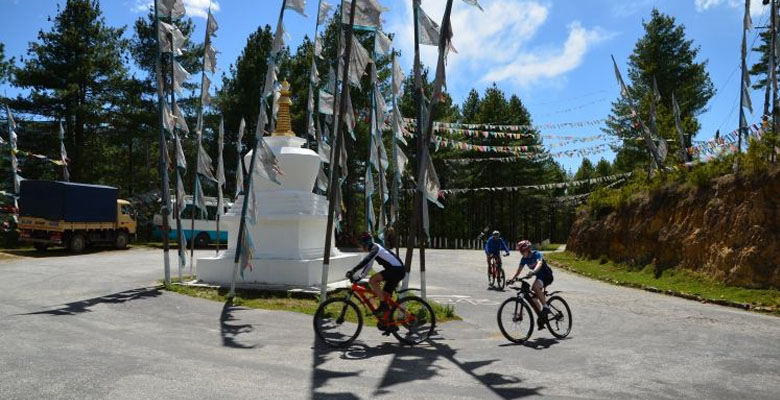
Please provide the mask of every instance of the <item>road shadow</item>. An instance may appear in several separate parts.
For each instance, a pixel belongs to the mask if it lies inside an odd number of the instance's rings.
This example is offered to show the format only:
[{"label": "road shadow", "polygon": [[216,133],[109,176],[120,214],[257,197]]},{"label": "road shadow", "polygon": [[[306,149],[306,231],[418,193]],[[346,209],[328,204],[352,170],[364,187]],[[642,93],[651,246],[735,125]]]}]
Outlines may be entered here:
[{"label": "road shadow", "polygon": [[220,330],[223,346],[228,347],[242,349],[252,349],[257,347],[257,344],[248,345],[240,342],[241,335],[253,332],[255,328],[250,324],[242,324],[228,323],[234,321],[238,321],[238,318],[232,313],[237,310],[248,310],[247,308],[234,306],[231,299],[227,300],[222,309],[220,316]]},{"label": "road shadow", "polygon": [[342,378],[356,377],[360,375],[363,371],[349,372],[325,369],[323,365],[327,360],[329,355],[341,353],[347,352],[351,346],[346,348],[332,348],[323,343],[319,338],[315,337],[313,347],[313,367],[311,382],[310,395],[311,399],[321,400],[338,399],[359,399],[359,397],[353,393],[348,392],[330,393],[323,393],[319,390],[327,384],[330,380]]},{"label": "road shadow", "polygon": [[316,391],[330,379],[357,376],[362,372],[347,372],[329,371],[321,368],[330,354],[338,354],[341,359],[360,361],[390,355],[392,359],[378,386],[372,394],[373,397],[392,393],[391,387],[411,382],[429,380],[438,376],[444,367],[435,364],[440,359],[448,361],[499,397],[507,399],[515,399],[538,394],[541,387],[521,387],[522,381],[519,377],[495,372],[479,373],[477,369],[502,361],[497,359],[470,361],[461,361],[457,356],[458,351],[445,343],[446,339],[439,337],[416,346],[401,345],[397,343],[387,342],[377,346],[370,346],[358,341],[343,349],[332,349],[315,339],[314,354],[314,371],[312,381],[312,399],[347,398],[357,398],[353,393],[328,394],[324,397]]},{"label": "road shadow", "polygon": [[162,294],[161,287],[147,287],[124,291],[107,295],[84,300],[75,302],[67,303],[54,309],[50,310],[26,313],[15,315],[37,315],[46,314],[55,316],[76,315],[92,311],[91,308],[99,304],[120,304],[136,300],[158,297]]},{"label": "road shadow", "polygon": [[535,338],[532,340],[527,340],[522,343],[504,343],[499,345],[499,347],[526,347],[531,348],[537,350],[542,350],[547,349],[561,342],[557,339],[549,338]]},{"label": "road shadow", "polygon": [[109,246],[104,247],[98,246],[88,246],[82,253],[75,254],[64,248],[60,248],[48,249],[44,251],[38,251],[32,248],[16,249],[4,249],[0,252],[10,255],[23,258],[54,258],[92,254],[96,253],[112,251],[117,251]]}]

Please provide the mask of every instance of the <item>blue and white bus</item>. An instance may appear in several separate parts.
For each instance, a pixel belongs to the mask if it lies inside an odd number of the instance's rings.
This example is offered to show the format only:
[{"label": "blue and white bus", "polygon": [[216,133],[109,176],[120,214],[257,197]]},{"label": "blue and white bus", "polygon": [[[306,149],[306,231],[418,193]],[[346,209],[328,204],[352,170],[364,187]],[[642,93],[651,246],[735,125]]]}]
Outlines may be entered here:
[{"label": "blue and white bus", "polygon": [[[185,196],[185,207],[181,217],[182,227],[182,231],[188,244],[193,237],[195,237],[195,247],[202,248],[217,242],[216,220],[217,202],[217,198],[213,197],[204,197],[203,199],[209,216],[205,216],[198,208],[195,211],[194,231],[192,227],[191,213],[194,206],[192,196]],[[163,236],[162,229],[162,216],[156,213],[153,218],[153,222],[154,226],[152,234],[153,239],[157,241],[161,241]],[[178,240],[176,226],[176,221],[173,216],[169,216],[169,223],[170,229],[169,236],[169,240],[174,242]],[[221,224],[221,229],[219,233],[219,244],[227,244],[228,240],[228,233],[224,224]],[[230,208],[232,204],[224,200],[223,204],[225,214]]]}]

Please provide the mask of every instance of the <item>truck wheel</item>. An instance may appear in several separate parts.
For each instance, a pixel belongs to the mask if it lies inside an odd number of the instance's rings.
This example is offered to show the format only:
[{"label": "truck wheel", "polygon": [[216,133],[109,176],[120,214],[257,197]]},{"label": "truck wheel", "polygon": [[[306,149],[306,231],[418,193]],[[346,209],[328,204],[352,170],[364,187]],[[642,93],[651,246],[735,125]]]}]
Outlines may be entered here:
[{"label": "truck wheel", "polygon": [[48,247],[48,244],[42,243],[34,243],[34,247],[37,251],[42,252],[46,251]]},{"label": "truck wheel", "polygon": [[207,233],[203,232],[201,232],[196,236],[195,241],[195,246],[198,248],[204,248],[208,246],[210,242],[210,239]]},{"label": "truck wheel", "polygon": [[116,235],[115,239],[114,244],[115,249],[117,249],[121,250],[127,248],[127,246],[129,242],[129,235],[125,232],[118,232]]},{"label": "truck wheel", "polygon": [[73,234],[70,240],[69,247],[71,252],[77,254],[83,252],[86,246],[86,240],[83,234]]}]

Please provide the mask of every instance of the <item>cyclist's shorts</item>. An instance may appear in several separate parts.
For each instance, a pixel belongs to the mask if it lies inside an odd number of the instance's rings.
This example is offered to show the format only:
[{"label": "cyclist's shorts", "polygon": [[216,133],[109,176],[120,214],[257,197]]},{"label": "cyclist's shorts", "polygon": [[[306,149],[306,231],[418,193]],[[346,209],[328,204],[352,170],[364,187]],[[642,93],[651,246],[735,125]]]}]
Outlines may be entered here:
[{"label": "cyclist's shorts", "polygon": [[379,272],[382,276],[385,283],[383,289],[386,293],[391,294],[395,291],[397,287],[399,282],[404,278],[406,273],[404,267],[400,267],[396,268],[389,268]]},{"label": "cyclist's shorts", "polygon": [[545,271],[545,269],[543,269],[537,274],[536,278],[543,283],[543,287],[546,287],[550,285],[553,281],[554,280],[553,275],[551,271]]}]

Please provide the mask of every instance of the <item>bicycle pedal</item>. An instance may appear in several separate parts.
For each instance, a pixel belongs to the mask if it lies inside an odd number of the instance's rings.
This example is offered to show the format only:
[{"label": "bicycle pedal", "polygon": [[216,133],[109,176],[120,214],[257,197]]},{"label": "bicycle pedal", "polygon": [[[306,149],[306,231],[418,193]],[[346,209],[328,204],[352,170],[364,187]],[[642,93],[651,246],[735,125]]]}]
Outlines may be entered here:
[{"label": "bicycle pedal", "polygon": [[394,332],[398,331],[398,328],[396,327],[389,327],[389,328],[383,331],[382,335],[384,336],[388,336],[392,334]]}]

